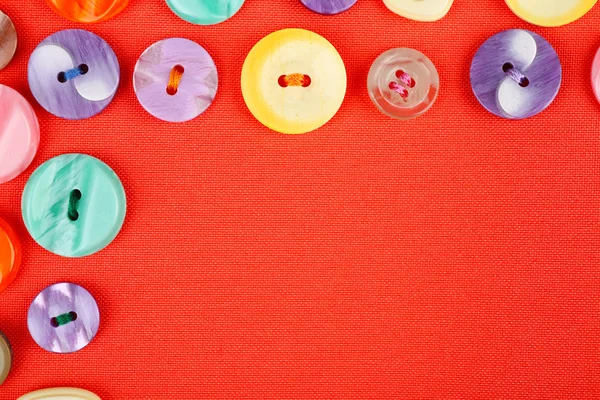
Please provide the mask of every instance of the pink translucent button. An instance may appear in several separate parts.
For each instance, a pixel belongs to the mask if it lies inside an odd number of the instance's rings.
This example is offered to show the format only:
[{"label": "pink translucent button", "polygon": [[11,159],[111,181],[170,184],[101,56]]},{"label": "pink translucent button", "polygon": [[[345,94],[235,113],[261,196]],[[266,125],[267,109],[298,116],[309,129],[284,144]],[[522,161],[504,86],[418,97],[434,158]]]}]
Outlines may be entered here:
[{"label": "pink translucent button", "polygon": [[141,105],[152,115],[162,120],[170,122],[184,122],[195,118],[204,112],[212,103],[216,94],[218,83],[217,69],[209,53],[200,45],[187,39],[179,38],[170,38],[158,42],[150,46],[140,57],[135,67],[134,74],[134,89]]},{"label": "pink translucent button", "polygon": [[8,86],[0,85],[0,184],[12,180],[24,171],[30,165],[34,158],[37,151],[40,138],[40,132],[38,120],[33,109],[26,99],[17,92]]},{"label": "pink translucent button", "polygon": [[397,48],[386,51],[375,60],[368,75],[368,90],[372,101],[381,112],[393,118],[402,119],[409,119],[418,117],[430,109],[437,97],[439,89],[439,77],[436,69],[432,62],[423,54],[416,50],[407,48]]}]

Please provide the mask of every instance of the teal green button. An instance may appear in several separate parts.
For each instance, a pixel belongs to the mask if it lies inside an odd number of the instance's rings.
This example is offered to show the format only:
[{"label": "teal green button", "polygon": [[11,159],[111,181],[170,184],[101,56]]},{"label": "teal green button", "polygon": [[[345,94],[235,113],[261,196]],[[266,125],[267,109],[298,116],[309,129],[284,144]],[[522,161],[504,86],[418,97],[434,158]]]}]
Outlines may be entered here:
[{"label": "teal green button", "polygon": [[22,214],[27,229],[37,243],[50,252],[66,257],[82,257],[96,253],[112,242],[119,232],[123,224],[126,212],[126,199],[123,185],[113,170],[103,162],[91,156],[80,154],[66,154],[51,159],[40,166],[31,176],[25,187],[22,198]]},{"label": "teal green button", "polygon": [[166,0],[167,4],[176,15],[185,20],[192,23],[202,25],[212,25],[220,23],[232,17],[243,5],[245,0]]}]

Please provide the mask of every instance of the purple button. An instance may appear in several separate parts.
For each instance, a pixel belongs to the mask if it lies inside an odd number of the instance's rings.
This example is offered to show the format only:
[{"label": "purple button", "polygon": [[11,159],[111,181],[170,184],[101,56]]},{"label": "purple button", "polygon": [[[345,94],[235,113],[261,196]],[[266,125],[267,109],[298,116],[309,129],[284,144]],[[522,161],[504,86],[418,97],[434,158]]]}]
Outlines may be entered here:
[{"label": "purple button", "polygon": [[97,333],[100,320],[99,311],[96,301],[88,291],[78,285],[69,283],[58,283],[45,288],[33,301],[28,311],[28,326],[31,336],[38,345],[48,351],[56,353],[70,353],[78,351],[87,346]]},{"label": "purple button", "polygon": [[300,2],[310,10],[320,14],[327,15],[332,15],[340,13],[345,11],[352,7],[356,2],[358,0],[300,0]]},{"label": "purple button", "polygon": [[471,86],[479,102],[490,112],[500,117],[511,119],[522,119],[536,115],[548,107],[557,95],[562,82],[562,67],[556,51],[544,38],[532,32],[525,30],[515,29],[498,33],[486,41],[475,54],[470,70]]},{"label": "purple button", "polygon": [[141,105],[152,115],[162,120],[170,122],[184,122],[195,118],[204,112],[212,103],[216,94],[218,83],[217,69],[213,60],[209,54],[202,46],[188,39],[176,38],[169,38],[153,44],[142,54],[135,67],[134,74],[134,89]]},{"label": "purple button", "polygon": [[72,120],[77,120],[91,117],[99,113],[109,105],[116,93],[120,79],[120,68],[116,55],[108,44],[102,39],[93,33],[82,30],[64,30],[51,35],[39,44],[29,59],[28,72],[29,85],[34,96],[41,106],[51,113],[59,117]]}]

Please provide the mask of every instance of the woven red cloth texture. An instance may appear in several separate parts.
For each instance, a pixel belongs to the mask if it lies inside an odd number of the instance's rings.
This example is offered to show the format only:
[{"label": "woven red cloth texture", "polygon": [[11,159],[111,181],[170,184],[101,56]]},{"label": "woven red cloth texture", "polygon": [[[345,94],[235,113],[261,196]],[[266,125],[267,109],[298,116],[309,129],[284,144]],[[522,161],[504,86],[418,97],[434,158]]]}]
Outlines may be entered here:
[{"label": "woven red cloth texture", "polygon": [[[0,75],[0,83],[13,87],[34,104],[42,129],[40,148],[32,166],[18,178],[0,186],[0,215],[13,225],[23,242],[23,265],[15,282],[0,295],[0,327],[13,342],[15,367],[0,391],[3,400],[45,387],[76,386],[96,392],[102,399],[463,399],[600,398],[600,109],[590,85],[591,62],[600,42],[600,5],[574,24],[558,28],[539,28],[518,19],[501,0],[457,0],[447,17],[433,24],[410,21],[391,13],[380,0],[361,0],[348,12],[329,18],[312,13],[295,0],[248,0],[236,17],[213,27],[194,26],[175,17],[163,0],[135,0],[117,18],[93,26],[70,22],[53,13],[43,0],[1,0],[0,8],[13,19],[20,37],[16,58]],[[323,35],[339,50],[348,70],[348,92],[341,110],[326,126],[307,135],[291,136],[273,133],[256,121],[245,106],[240,89],[240,72],[247,52],[266,34],[287,27],[305,28]],[[120,175],[128,195],[128,212],[122,232],[107,249],[84,259],[65,259],[46,252],[29,237],[21,218],[20,195],[33,169],[53,156],[71,152],[89,153],[108,163]],[[65,121],[48,114],[34,101],[27,83],[27,59],[37,44],[53,32],[71,28],[89,29],[110,43],[122,64],[122,84],[112,104],[100,115],[84,121]],[[480,107],[469,84],[469,65],[476,50],[489,36],[508,28],[525,28],[540,34],[554,45],[563,63],[564,81],[556,100],[545,112],[528,120],[510,121],[497,118]],[[132,85],[133,68],[140,54],[151,44],[166,37],[186,37],[205,46],[217,64],[220,82],[216,100],[206,113],[187,124],[168,124],[148,115],[138,103]],[[435,106],[419,119],[401,122],[383,116],[369,100],[366,85],[368,70],[378,54],[395,47],[412,47],[426,54],[438,68],[442,88]],[[45,286],[62,281],[78,283],[95,295],[101,311],[100,333],[86,349],[71,355],[54,355],[39,348],[28,334],[26,319],[29,303]]]}]

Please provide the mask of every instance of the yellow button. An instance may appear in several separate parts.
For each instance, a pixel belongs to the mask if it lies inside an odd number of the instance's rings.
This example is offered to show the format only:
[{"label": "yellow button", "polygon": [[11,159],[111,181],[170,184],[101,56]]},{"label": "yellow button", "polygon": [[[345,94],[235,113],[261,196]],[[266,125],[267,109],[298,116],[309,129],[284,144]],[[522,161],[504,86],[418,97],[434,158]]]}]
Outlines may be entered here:
[{"label": "yellow button", "polygon": [[597,0],[506,0],[506,3],[516,15],[525,21],[539,26],[552,27],[565,25],[575,21],[583,16],[596,4]]},{"label": "yellow button", "polygon": [[383,0],[385,5],[393,12],[399,15],[413,20],[429,22],[438,20],[444,17],[450,9],[454,0]]},{"label": "yellow button", "polygon": [[251,113],[264,125],[278,132],[290,134],[297,134],[309,132],[323,126],[337,113],[345,96],[347,81],[346,70],[342,59],[332,44],[318,34],[303,29],[285,29],[270,34],[257,43],[248,55],[243,66],[241,78],[242,95]]}]

